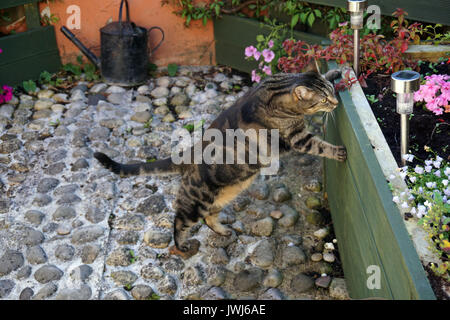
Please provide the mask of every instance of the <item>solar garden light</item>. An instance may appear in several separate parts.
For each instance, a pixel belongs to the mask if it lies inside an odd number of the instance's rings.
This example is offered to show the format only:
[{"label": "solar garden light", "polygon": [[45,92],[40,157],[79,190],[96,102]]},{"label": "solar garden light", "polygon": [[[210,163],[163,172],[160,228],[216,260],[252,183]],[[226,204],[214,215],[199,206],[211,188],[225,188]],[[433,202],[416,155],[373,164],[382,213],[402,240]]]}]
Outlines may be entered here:
[{"label": "solar garden light", "polygon": [[408,153],[409,137],[409,115],[413,113],[414,97],[414,92],[420,89],[420,75],[418,72],[407,70],[402,70],[391,75],[391,90],[397,94],[397,104],[396,111],[401,115],[401,154],[402,164],[404,165],[407,163],[403,156]]},{"label": "solar garden light", "polygon": [[354,31],[354,63],[353,65],[355,73],[358,78],[359,75],[359,69],[360,61],[359,63],[360,55],[360,31],[363,27],[364,17],[364,12],[367,6],[366,0],[348,0],[348,10],[351,15],[350,21],[351,27]]}]

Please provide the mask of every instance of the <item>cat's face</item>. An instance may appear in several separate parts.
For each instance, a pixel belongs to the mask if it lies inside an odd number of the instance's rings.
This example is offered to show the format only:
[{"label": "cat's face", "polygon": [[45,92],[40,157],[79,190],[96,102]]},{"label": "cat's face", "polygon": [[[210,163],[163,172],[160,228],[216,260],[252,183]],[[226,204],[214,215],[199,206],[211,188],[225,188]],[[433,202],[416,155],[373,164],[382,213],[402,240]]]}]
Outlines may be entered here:
[{"label": "cat's face", "polygon": [[292,93],[293,100],[296,106],[301,113],[310,115],[321,111],[330,112],[334,110],[339,103],[335,95],[335,92],[333,84],[317,73],[308,73],[306,75],[309,77],[308,81],[303,81],[302,85],[295,86]]}]

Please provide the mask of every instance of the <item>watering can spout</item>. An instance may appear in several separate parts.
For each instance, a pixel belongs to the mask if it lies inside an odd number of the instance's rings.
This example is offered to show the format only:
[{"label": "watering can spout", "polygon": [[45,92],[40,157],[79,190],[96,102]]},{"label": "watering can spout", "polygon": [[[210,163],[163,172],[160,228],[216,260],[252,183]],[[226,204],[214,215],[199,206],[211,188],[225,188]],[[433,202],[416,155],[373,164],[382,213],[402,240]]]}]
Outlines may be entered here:
[{"label": "watering can spout", "polygon": [[67,27],[63,26],[62,26],[60,30],[68,39],[74,43],[89,60],[99,69],[101,68],[101,64],[99,58],[92,53],[89,49],[85,47]]}]

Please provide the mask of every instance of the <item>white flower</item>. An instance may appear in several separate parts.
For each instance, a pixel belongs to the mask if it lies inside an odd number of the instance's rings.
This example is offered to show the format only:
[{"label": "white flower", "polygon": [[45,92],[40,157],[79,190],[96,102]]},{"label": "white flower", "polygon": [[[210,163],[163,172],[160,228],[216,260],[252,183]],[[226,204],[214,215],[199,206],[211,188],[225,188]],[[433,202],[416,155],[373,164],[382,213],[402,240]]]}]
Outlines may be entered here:
[{"label": "white flower", "polygon": [[448,186],[444,191],[444,193],[446,196],[450,196],[450,189]]},{"label": "white flower", "polygon": [[450,206],[450,200],[447,200],[447,204],[449,204]]},{"label": "white flower", "polygon": [[401,207],[406,209],[409,208],[408,204],[405,202],[403,202],[401,206]]},{"label": "white flower", "polygon": [[436,188],[436,182],[427,182],[426,184],[427,188],[431,189]]},{"label": "white flower", "polygon": [[428,173],[430,173],[432,169],[432,166],[428,165],[426,166],[425,167],[425,171]]},{"label": "white flower", "polygon": [[337,239],[333,239],[332,241],[335,245],[337,243]]},{"label": "white flower", "polygon": [[415,207],[413,207],[410,212],[410,213],[415,215],[416,213],[417,212]]},{"label": "white flower", "polygon": [[416,177],[415,176],[411,176],[410,178],[409,176],[409,180],[413,183],[415,183],[416,179]]},{"label": "white flower", "polygon": [[334,243],[327,242],[329,243],[325,243],[324,247],[326,250],[330,250],[330,251],[335,249],[334,245],[332,244]]},{"label": "white flower", "polygon": [[416,166],[414,170],[417,174],[423,174],[424,171],[422,167],[418,166]]},{"label": "white flower", "polygon": [[412,195],[410,195],[408,199],[409,200],[413,200],[416,198]]},{"label": "white flower", "polygon": [[321,276],[322,277],[326,277],[328,275],[326,273],[322,273]]},{"label": "white flower", "polygon": [[418,192],[420,194],[424,193],[423,192],[423,188],[421,187],[419,187]]},{"label": "white flower", "polygon": [[426,160],[425,162],[426,166],[432,166],[430,165],[434,162],[431,160]]},{"label": "white flower", "polygon": [[445,179],[443,181],[442,179],[442,183],[446,188],[447,184],[448,186],[449,180]]},{"label": "white flower", "polygon": [[440,161],[439,161],[434,161],[433,164],[434,167],[438,169],[439,167],[440,169],[441,163]]},{"label": "white flower", "polygon": [[428,201],[425,201],[424,205],[430,208],[431,208],[432,204],[432,203],[427,200]]},{"label": "white flower", "polygon": [[407,174],[406,172],[400,172],[400,176],[402,179],[403,180],[406,178]]},{"label": "white flower", "polygon": [[418,205],[417,210],[418,210],[418,214],[417,212],[418,216],[419,214],[423,215],[426,214],[426,210],[427,211],[425,206],[421,205]]},{"label": "white flower", "polygon": [[434,174],[435,176],[440,177],[441,177],[441,173],[440,170],[436,170]]},{"label": "white flower", "polygon": [[389,177],[390,180],[394,180],[395,179],[395,175],[393,174],[392,173]]},{"label": "white flower", "polygon": [[443,202],[446,202],[448,200],[447,196],[443,196]]},{"label": "white flower", "polygon": [[438,162],[442,162],[443,160],[444,159],[438,156],[436,158],[437,163]]},{"label": "white flower", "polygon": [[398,196],[394,196],[392,200],[394,201],[392,202],[399,203],[400,203],[400,200]]},{"label": "white flower", "polygon": [[421,212],[417,213],[416,215],[419,219],[423,217],[423,213],[419,213]]},{"label": "white flower", "polygon": [[450,167],[446,167],[445,172],[444,170],[444,174],[447,176],[450,176]]},{"label": "white flower", "polygon": [[414,159],[414,155],[410,154],[405,154],[404,156],[403,154],[403,159],[409,162],[412,162]]}]

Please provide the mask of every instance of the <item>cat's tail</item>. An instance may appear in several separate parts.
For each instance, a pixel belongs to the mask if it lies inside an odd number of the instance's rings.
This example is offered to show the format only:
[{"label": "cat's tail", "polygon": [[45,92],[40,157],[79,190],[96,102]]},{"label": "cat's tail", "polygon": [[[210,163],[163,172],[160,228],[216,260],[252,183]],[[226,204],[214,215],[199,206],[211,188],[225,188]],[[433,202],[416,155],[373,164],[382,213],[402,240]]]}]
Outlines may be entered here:
[{"label": "cat's tail", "polygon": [[174,164],[170,158],[159,160],[152,162],[144,162],[133,164],[123,164],[116,162],[103,153],[99,152],[95,152],[94,156],[103,166],[111,171],[124,177],[128,176],[139,175],[165,174],[178,173],[181,171],[181,166]]}]

